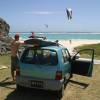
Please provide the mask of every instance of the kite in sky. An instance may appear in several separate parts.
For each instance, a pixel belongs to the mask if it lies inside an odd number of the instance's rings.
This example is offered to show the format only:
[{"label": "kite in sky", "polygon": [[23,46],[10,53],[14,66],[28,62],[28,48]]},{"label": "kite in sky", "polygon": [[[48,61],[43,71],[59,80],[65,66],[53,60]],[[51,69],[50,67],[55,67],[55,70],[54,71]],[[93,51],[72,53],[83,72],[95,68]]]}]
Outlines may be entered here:
[{"label": "kite in sky", "polygon": [[72,9],[70,8],[66,8],[66,11],[69,22],[72,18]]},{"label": "kite in sky", "polygon": [[44,24],[47,29],[48,27],[48,25],[46,24]]}]

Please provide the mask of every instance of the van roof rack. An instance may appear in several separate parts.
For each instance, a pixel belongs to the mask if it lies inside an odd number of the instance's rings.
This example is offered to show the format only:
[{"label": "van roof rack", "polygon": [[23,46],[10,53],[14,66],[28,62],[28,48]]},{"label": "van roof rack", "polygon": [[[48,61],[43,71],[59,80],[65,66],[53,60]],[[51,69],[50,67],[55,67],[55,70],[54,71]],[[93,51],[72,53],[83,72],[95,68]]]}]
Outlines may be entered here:
[{"label": "van roof rack", "polygon": [[53,41],[44,40],[36,38],[30,38],[32,39],[28,39],[23,42],[27,45],[38,45],[40,47],[53,46],[59,46],[60,44],[59,45],[58,40],[57,40],[53,42]]}]

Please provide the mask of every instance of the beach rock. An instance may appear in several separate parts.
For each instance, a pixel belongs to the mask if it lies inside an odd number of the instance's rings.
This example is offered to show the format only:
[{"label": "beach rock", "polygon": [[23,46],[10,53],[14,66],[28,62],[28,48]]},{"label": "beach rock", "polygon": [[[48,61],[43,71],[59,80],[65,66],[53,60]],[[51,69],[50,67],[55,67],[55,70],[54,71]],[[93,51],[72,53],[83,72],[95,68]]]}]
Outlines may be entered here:
[{"label": "beach rock", "polygon": [[1,38],[0,39],[0,55],[2,55],[6,54],[11,51],[11,41],[14,40],[10,37],[3,37]]},{"label": "beach rock", "polygon": [[2,18],[0,18],[0,35],[4,36],[8,36],[10,28],[10,25]]},{"label": "beach rock", "polygon": [[9,50],[10,52],[11,45],[11,41],[13,40],[10,36],[9,38],[9,34],[10,26],[4,19],[0,18],[0,55],[2,55],[8,52]]}]

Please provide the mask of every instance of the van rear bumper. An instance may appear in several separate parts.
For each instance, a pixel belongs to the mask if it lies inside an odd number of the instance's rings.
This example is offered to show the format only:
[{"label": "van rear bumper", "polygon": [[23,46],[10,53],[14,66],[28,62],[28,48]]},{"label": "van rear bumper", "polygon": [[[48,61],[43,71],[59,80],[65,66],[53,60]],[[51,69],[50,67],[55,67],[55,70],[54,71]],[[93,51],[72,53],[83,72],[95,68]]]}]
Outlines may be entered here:
[{"label": "van rear bumper", "polygon": [[59,91],[61,89],[64,82],[64,79],[60,80],[44,79],[34,78],[32,77],[20,76],[21,77],[17,76],[16,79],[16,84],[20,86],[32,88],[34,88],[46,90]]}]

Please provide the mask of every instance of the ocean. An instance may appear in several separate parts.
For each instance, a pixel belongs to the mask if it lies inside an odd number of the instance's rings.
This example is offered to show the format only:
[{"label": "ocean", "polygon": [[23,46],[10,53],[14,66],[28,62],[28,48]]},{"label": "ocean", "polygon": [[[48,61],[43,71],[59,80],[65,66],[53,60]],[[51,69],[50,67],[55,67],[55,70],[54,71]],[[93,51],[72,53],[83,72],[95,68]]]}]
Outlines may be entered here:
[{"label": "ocean", "polygon": [[[100,33],[35,33],[35,35],[40,36],[44,36],[49,40],[100,40]],[[28,37],[32,34],[30,33],[23,33],[25,32],[21,33],[23,32],[19,33],[21,41],[22,40],[28,39]],[[15,37],[13,36],[17,33],[10,33],[8,34],[12,37]]]}]

